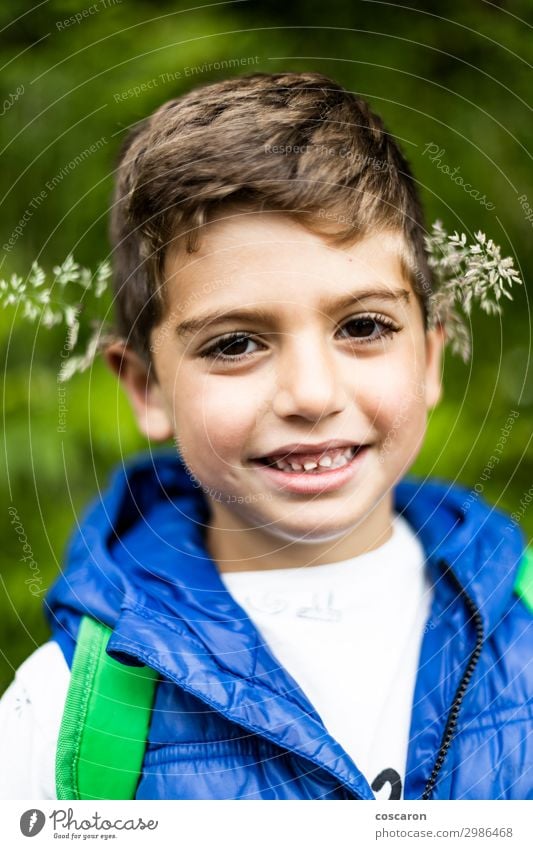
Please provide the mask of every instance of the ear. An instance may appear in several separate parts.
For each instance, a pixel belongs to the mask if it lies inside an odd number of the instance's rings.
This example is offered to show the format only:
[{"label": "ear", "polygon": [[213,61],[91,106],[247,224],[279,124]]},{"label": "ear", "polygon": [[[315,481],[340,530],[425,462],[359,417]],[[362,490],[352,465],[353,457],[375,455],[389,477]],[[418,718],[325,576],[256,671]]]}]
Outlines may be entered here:
[{"label": "ear", "polygon": [[144,360],[123,341],[116,341],[109,345],[104,352],[104,357],[109,367],[118,377],[129,399],[141,431],[149,440],[162,441],[172,438],[174,433],[170,416],[167,411],[163,395],[154,371],[148,367]]},{"label": "ear", "polygon": [[435,327],[426,332],[426,406],[428,410],[434,408],[440,400],[442,393],[442,379],[441,375],[442,359],[442,354],[446,340],[446,336],[444,326],[439,322]]}]

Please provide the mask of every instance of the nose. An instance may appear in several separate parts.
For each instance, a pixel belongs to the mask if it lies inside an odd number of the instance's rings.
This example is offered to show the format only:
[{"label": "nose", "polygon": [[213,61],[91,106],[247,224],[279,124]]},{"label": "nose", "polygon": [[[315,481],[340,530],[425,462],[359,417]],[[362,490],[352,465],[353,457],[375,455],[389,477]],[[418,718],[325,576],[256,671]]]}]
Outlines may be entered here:
[{"label": "nose", "polygon": [[298,416],[313,421],[343,410],[346,404],[346,396],[339,364],[335,359],[335,353],[329,350],[324,342],[319,342],[316,336],[304,338],[300,337],[293,337],[284,355],[279,361],[279,367],[276,377],[276,390],[273,407],[276,414],[280,417]]}]

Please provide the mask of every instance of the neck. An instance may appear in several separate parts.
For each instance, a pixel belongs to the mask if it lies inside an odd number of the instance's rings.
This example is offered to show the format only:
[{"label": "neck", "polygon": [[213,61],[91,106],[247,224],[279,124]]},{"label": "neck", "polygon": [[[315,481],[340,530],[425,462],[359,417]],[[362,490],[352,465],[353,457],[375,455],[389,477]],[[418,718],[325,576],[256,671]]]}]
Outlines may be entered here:
[{"label": "neck", "polygon": [[206,530],[205,542],[208,551],[221,573],[228,572],[290,568],[327,564],[350,559],[378,548],[392,537],[392,498],[384,499],[353,527],[336,539],[327,541],[291,540],[266,532],[260,528],[248,526],[236,515],[219,502],[213,502],[211,517]]}]

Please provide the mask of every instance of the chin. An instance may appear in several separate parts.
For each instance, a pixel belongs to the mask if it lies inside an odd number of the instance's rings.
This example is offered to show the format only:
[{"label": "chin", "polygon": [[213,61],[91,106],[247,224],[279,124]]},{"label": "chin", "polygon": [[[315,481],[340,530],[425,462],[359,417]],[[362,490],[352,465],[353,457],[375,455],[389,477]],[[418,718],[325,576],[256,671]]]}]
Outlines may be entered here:
[{"label": "chin", "polygon": [[314,544],[327,543],[336,541],[344,536],[353,529],[353,524],[348,527],[330,529],[324,528],[289,528],[274,524],[269,527],[270,533],[278,538],[288,542],[294,542],[311,545]]}]

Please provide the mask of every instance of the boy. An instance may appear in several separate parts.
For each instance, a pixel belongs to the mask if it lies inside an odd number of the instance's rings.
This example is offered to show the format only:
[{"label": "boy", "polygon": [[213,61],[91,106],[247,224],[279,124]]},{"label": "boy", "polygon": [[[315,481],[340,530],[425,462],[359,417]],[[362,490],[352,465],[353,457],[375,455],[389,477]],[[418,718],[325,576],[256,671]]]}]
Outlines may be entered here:
[{"label": "boy", "polygon": [[3,795],[43,798],[301,799],[531,799],[531,613],[524,588],[525,539],[505,515],[451,483],[404,478],[421,448],[429,412],[439,400],[445,327],[426,325],[432,280],[423,244],[424,223],[415,184],[403,154],[366,103],[319,73],[258,74],[209,85],[163,105],[131,133],[122,151],[111,223],[119,338],[105,354],[128,394],[141,430],[152,441],[176,440],[177,451],[136,459],[116,473],[109,491],[94,503],[71,542],[67,566],[46,600],[54,638],[25,662],[2,703]]}]

